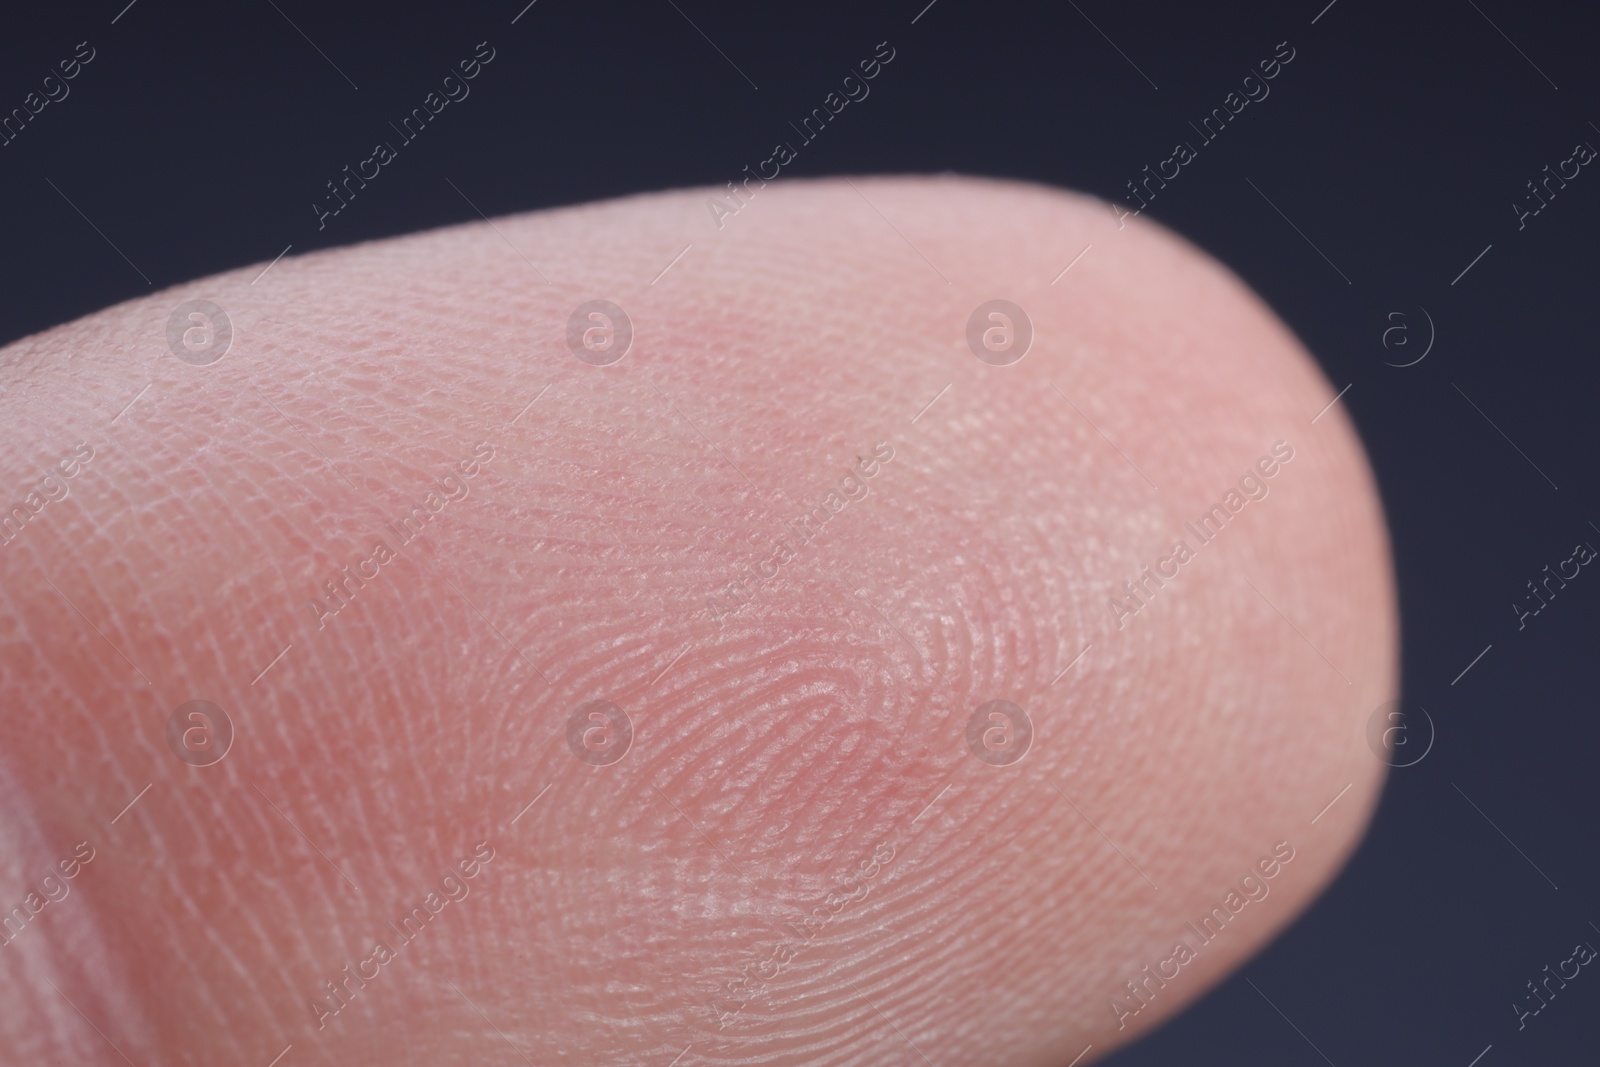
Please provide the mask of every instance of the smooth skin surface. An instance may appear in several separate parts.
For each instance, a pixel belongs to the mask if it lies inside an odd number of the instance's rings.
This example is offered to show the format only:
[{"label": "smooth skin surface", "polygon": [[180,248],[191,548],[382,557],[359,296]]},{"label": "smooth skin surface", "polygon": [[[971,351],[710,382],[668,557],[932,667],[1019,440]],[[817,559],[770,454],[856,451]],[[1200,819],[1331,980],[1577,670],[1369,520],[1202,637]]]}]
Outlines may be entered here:
[{"label": "smooth skin surface", "polygon": [[[310,255],[198,280],[29,338],[0,351],[0,493],[29,516],[0,552],[0,677],[9,731],[0,761],[0,908],[21,908],[0,954],[0,1061],[43,1065],[268,1063],[350,1065],[549,1063],[1061,1065],[1090,1062],[1190,1003],[1291,921],[1340,868],[1372,812],[1384,770],[1364,741],[1368,716],[1397,692],[1397,618],[1387,539],[1370,472],[1349,422],[1329,385],[1288,330],[1229,272],[1168,232],[1087,198],[1027,185],[948,178],[774,183],[717,230],[700,189],[543,212]],[[191,297],[224,307],[236,331],[226,357],[194,367],[168,351],[167,318]],[[625,359],[593,367],[568,350],[567,318],[591,298],[622,305],[636,334]],[[995,297],[1025,308],[1036,334],[1025,359],[993,367],[967,347],[968,315]],[[993,766],[968,747],[969,720],[995,699],[1024,708],[1034,734],[1020,761]],[[168,720],[197,698],[224,709],[235,734],[221,762],[191,765],[221,734]],[[602,699],[626,710],[634,735],[623,759],[598,766],[619,733],[574,711]],[[1021,736],[980,715],[979,749],[1004,754]],[[1216,503],[1228,519],[1208,544],[1187,530]],[[66,496],[27,503],[51,470]],[[1136,614],[1123,584],[1145,580]]]}]

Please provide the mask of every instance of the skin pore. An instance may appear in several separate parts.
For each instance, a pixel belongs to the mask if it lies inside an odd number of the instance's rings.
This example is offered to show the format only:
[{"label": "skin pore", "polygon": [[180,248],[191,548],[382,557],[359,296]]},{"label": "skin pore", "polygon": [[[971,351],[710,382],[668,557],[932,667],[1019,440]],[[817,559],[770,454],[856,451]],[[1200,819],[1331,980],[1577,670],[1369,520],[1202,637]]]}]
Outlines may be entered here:
[{"label": "skin pore", "polygon": [[[86,840],[95,858],[0,950],[0,1059],[43,1064],[220,1063],[342,1064],[613,1063],[1050,1065],[1092,1061],[1190,1003],[1294,919],[1346,860],[1375,804],[1384,768],[1363,743],[1367,715],[1397,694],[1397,611],[1382,513],[1358,439],[1332,389],[1288,330],[1227,270],[1154,223],[1116,219],[1104,203],[1035,186],[948,178],[775,183],[719,232],[707,224],[702,189],[541,212],[299,257],[183,284],[17,342],[0,352],[0,493],[10,509],[82,441],[93,455],[0,550],[0,682],[11,729],[0,759],[0,906],[22,901]],[[190,298],[224,308],[235,333],[226,356],[203,367],[172,357],[166,322]],[[579,360],[566,341],[574,308],[600,298],[623,308],[634,332],[628,354],[607,366]],[[972,309],[1003,297],[1030,317],[1031,349],[1007,367],[976,359],[966,337]],[[195,699],[222,709],[233,736],[221,761],[185,760],[173,748],[218,727],[173,713]],[[996,700],[1023,710],[1032,739],[1020,761],[978,758],[1019,736]]]}]

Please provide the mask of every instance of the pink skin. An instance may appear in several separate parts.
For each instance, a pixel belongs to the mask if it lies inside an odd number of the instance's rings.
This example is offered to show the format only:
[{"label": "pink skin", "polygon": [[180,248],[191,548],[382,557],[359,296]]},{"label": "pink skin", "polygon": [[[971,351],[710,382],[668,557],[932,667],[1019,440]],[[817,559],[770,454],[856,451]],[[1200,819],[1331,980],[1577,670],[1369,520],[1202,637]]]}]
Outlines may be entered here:
[{"label": "pink skin", "polygon": [[[1385,531],[1370,474],[1341,404],[1310,424],[1334,393],[1284,326],[1227,271],[1166,231],[1082,197],[1020,185],[946,178],[774,184],[717,231],[700,191],[631,198],[363,245],[201,279],[21,341],[0,352],[0,490],[9,509],[80,439],[95,454],[0,552],[0,684],[9,726],[0,766],[0,908],[16,906],[82,840],[95,855],[0,953],[0,1061],[49,1064],[160,1063],[303,1064],[671,1063],[832,1063],[1061,1065],[1092,1043],[1086,1063],[1181,1009],[1292,920],[1339,869],[1369,816],[1384,775],[1363,739],[1368,714],[1396,694],[1396,610]],[[309,607],[324,582],[372,555],[376,539],[483,441],[494,455],[333,615]],[[1161,962],[1279,841],[1295,857],[1142,1007],[1124,985]],[[894,451],[769,580],[750,580],[737,607],[723,588],[773,557],[772,541],[879,443]],[[564,343],[569,313],[594,297],[623,305],[637,334],[625,359],[604,368],[579,362]],[[964,339],[971,309],[998,296],[1023,306],[1036,334],[1026,358],[1003,368],[979,362]],[[236,336],[219,363],[192,367],[166,352],[167,316],[195,296],[225,307]],[[190,767],[167,746],[167,719],[192,698],[225,708],[236,734],[222,762]],[[1035,737],[1021,762],[992,767],[967,749],[968,718],[997,698],[1027,709]],[[608,767],[579,761],[566,738],[574,708],[603,698],[630,713],[633,747]],[[494,855],[387,965],[362,962],[481,840]],[[1281,440],[1294,454],[1206,546],[1184,531]],[[1183,536],[1195,554],[1120,627],[1109,600]],[[335,1013],[310,1005],[346,965],[372,975]]]}]

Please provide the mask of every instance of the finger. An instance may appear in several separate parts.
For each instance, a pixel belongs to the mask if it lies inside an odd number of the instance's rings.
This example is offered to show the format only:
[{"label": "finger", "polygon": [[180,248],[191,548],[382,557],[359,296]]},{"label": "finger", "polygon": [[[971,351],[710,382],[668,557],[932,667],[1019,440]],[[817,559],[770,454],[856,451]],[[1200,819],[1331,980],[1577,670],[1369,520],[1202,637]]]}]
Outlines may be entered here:
[{"label": "finger", "polygon": [[[704,191],[634,198],[363,245],[204,279],[16,343],[1,356],[11,422],[0,458],[12,518],[1,553],[5,699],[16,711],[2,765],[5,905],[24,904],[0,953],[0,1045],[37,1062],[268,1063],[457,1062],[1058,1063],[1099,1056],[1190,1002],[1294,918],[1349,854],[1382,780],[1361,739],[1366,713],[1395,692],[1395,605],[1382,519],[1359,443],[1300,345],[1229,272],[1171,235],[1081,197],[1004,183],[933,179],[783,184],[713,213]],[[94,852],[68,879],[60,863],[80,841]]]}]

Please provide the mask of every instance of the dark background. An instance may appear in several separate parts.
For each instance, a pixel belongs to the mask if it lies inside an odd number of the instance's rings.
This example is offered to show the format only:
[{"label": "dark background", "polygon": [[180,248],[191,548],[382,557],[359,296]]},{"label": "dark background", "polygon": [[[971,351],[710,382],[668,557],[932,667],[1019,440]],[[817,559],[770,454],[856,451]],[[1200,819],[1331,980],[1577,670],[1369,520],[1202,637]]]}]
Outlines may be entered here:
[{"label": "dark background", "polygon": [[[883,39],[898,51],[893,63],[784,175],[957,171],[1073,186],[1115,200],[1147,163],[1152,166],[1283,40],[1297,57],[1152,205],[1149,213],[1227,263],[1263,295],[1320,359],[1363,433],[1391,518],[1404,615],[1404,697],[1427,710],[1437,735],[1422,762],[1393,772],[1371,835],[1326,897],[1246,970],[1111,1064],[1428,1064],[1485,1066],[1594,1063],[1600,978],[1588,968],[1519,1033],[1512,1005],[1531,980],[1600,935],[1595,706],[1600,579],[1587,568],[1520,632],[1512,605],[1541,570],[1600,540],[1594,403],[1600,167],[1589,166],[1520,231],[1512,203],[1527,201],[1526,182],[1600,138],[1593,15],[1542,2],[1429,0],[1403,7],[1363,0],[1160,7],[1089,0],[1055,6],[970,0],[817,5],[648,0],[627,4],[540,0],[512,24],[524,2],[423,6],[244,0],[232,5],[113,0],[9,15],[0,42],[0,112],[17,106],[84,39],[97,56],[0,156],[0,344],[160,287],[252,262],[478,218],[464,194],[489,216],[676,186],[723,183],[757,160]],[[319,234],[311,203],[483,39],[498,51],[471,90]],[[1402,754],[1426,747],[1427,727],[1413,710]]]}]

